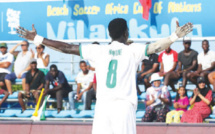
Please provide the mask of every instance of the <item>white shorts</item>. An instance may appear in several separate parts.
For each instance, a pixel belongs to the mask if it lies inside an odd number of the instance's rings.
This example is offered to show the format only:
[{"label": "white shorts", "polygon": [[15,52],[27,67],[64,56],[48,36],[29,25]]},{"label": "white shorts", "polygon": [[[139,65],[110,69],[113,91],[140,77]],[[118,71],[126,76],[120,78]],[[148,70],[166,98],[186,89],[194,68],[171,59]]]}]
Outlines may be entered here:
[{"label": "white shorts", "polygon": [[105,103],[98,103],[98,100],[95,109],[95,114],[93,124],[92,134],[136,134],[136,106],[129,102],[124,100],[117,100],[113,101]]}]

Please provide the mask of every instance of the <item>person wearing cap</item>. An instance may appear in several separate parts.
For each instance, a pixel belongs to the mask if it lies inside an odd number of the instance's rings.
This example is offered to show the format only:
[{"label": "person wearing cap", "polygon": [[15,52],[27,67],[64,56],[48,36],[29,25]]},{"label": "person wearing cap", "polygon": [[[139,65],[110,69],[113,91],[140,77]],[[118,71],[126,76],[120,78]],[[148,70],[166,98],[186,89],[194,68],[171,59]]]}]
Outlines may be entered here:
[{"label": "person wearing cap", "polygon": [[31,99],[36,100],[36,104],[37,103],[39,96],[39,92],[40,94],[41,90],[44,86],[45,81],[45,77],[43,72],[37,69],[37,61],[35,59],[31,59],[30,62],[30,69],[26,74],[26,83],[24,91],[19,92],[18,96],[19,104],[21,105],[22,109],[22,111],[26,110],[24,103],[23,98],[26,99]]},{"label": "person wearing cap", "polygon": [[[14,82],[18,77],[18,79],[22,79],[22,88],[25,89],[25,76],[27,71],[30,70],[30,61],[33,55],[32,56],[32,52],[28,51],[29,44],[28,41],[26,41],[24,40],[13,47],[9,52],[10,53],[17,57],[16,58],[14,65],[14,72],[10,72],[12,73],[6,75],[5,77],[5,81],[7,88],[9,91],[12,90],[11,82]],[[20,45],[22,50],[23,51],[15,51]]]},{"label": "person wearing cap", "polygon": [[188,75],[189,72],[196,71],[197,67],[197,57],[198,53],[194,50],[190,48],[191,44],[191,39],[187,37],[183,39],[184,50],[179,53],[178,56],[178,67],[176,71],[171,72],[167,74],[166,75],[164,81],[164,85],[166,86],[170,85],[171,86],[173,91],[176,91],[174,84],[174,81],[176,81],[182,78],[183,78],[182,85],[182,86],[186,88],[187,81]]},{"label": "person wearing cap", "polygon": [[163,78],[164,77],[159,76],[159,74],[157,73],[153,73],[155,74],[152,74],[150,82],[152,86],[147,89],[146,94],[146,98],[145,102],[146,106],[146,111],[144,116],[142,120],[144,122],[151,122],[154,120],[157,122],[165,122],[166,116],[166,115],[169,111],[169,106],[171,103],[171,98],[169,92],[165,87],[164,89],[162,84],[161,86],[161,82]]},{"label": "person wearing cap", "polygon": [[209,44],[208,40],[203,40],[202,43],[203,52],[200,53],[197,58],[198,62],[198,67],[197,71],[188,73],[188,77],[191,82],[197,85],[197,77],[201,76],[205,77],[206,83],[209,88],[210,88],[210,85],[208,81],[208,74],[214,70],[215,66],[215,52],[210,50],[209,48]]},{"label": "person wearing cap", "polygon": [[192,123],[202,123],[204,119],[204,118],[208,117],[211,113],[211,110],[210,105],[212,101],[212,90],[206,86],[206,81],[205,77],[202,76],[197,78],[198,87],[193,90],[193,94],[191,98],[190,99],[190,105],[193,105],[193,107],[192,109],[187,111],[182,115],[181,122]]},{"label": "person wearing cap", "polygon": [[12,54],[7,52],[7,50],[8,48],[6,43],[0,43],[0,52],[1,50],[0,59],[0,85],[1,89],[0,90],[0,94],[5,94],[5,95],[1,101],[0,102],[0,107],[1,105],[7,98],[9,94],[12,94],[12,90],[10,89],[11,90],[7,90],[5,83],[5,76],[10,73],[11,73],[12,69],[12,65],[14,58]]}]

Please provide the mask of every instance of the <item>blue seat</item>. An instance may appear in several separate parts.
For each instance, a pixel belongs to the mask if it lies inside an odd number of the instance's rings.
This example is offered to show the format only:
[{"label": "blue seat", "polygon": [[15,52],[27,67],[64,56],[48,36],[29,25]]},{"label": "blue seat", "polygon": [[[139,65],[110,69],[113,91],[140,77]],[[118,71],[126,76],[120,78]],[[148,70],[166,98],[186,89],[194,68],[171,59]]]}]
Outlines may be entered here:
[{"label": "blue seat", "polygon": [[75,77],[76,79],[77,75],[67,75],[65,76],[68,82],[75,82]]},{"label": "blue seat", "polygon": [[209,118],[215,119],[215,115],[214,114],[210,114],[212,115],[209,115]]},{"label": "blue seat", "polygon": [[81,112],[77,114],[72,114],[71,112],[71,117],[76,118],[93,118],[94,116],[94,110],[81,110],[83,111],[79,111]]},{"label": "blue seat", "polygon": [[33,109],[29,109],[31,110],[26,110],[22,113],[16,113],[16,116],[19,117],[31,117],[33,113],[35,110]]},{"label": "blue seat", "polygon": [[52,115],[53,117],[58,118],[70,118],[71,116],[72,115],[78,113],[74,110],[63,110],[61,111],[59,112],[61,113],[57,113],[53,112]]},{"label": "blue seat", "polygon": [[15,114],[21,113],[21,109],[7,109],[2,113],[0,113],[0,117],[14,117],[17,115]]},{"label": "blue seat", "polygon": [[144,92],[140,95],[138,95],[138,100],[141,100],[146,99],[146,92]]},{"label": "blue seat", "polygon": [[143,117],[145,113],[145,111],[137,111],[136,114],[136,118],[139,119]]},{"label": "blue seat", "polygon": [[188,98],[190,98],[192,96],[193,92],[192,91],[188,91],[187,94]]},{"label": "blue seat", "polygon": [[13,94],[8,96],[8,99],[18,99],[18,95],[19,91],[15,91],[17,92],[13,92]]},{"label": "blue seat", "polygon": [[176,97],[177,93],[175,92],[170,92],[171,98],[174,99]]},{"label": "blue seat", "polygon": [[15,83],[19,83],[17,82],[21,83],[22,81],[22,79],[17,79],[16,78]]},{"label": "blue seat", "polygon": [[49,117],[47,118],[53,117],[54,114],[57,114],[57,110],[46,110],[45,113],[45,117]]}]

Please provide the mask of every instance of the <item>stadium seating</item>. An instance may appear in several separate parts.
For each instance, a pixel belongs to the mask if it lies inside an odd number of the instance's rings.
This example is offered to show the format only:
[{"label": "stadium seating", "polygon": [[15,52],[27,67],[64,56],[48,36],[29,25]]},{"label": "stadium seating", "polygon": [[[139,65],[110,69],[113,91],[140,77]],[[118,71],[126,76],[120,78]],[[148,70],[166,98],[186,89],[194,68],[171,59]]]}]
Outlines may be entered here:
[{"label": "stadium seating", "polygon": [[77,114],[71,114],[72,118],[93,118],[94,116],[94,110],[83,110],[81,111]]},{"label": "stadium seating", "polygon": [[21,109],[7,109],[2,113],[0,113],[0,117],[15,117],[17,113],[18,114],[21,113]]},{"label": "stadium seating", "polygon": [[29,110],[26,110],[22,113],[17,113],[15,114],[17,117],[28,118],[26,117],[31,117],[35,110],[33,109],[27,109]]}]

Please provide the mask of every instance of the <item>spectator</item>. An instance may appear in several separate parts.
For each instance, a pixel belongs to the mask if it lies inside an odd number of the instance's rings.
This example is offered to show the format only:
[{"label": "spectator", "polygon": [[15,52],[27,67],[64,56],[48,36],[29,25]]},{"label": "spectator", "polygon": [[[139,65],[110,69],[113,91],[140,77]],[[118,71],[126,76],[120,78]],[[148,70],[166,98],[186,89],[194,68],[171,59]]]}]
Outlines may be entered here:
[{"label": "spectator", "polygon": [[44,45],[40,45],[36,47],[37,54],[36,52],[34,56],[34,57],[37,61],[37,68],[42,71],[45,75],[48,73],[48,69],[49,61],[50,57],[49,54],[45,53],[44,51],[45,47]]},{"label": "spectator", "polygon": [[190,81],[197,85],[197,83],[196,78],[200,76],[205,77],[206,83],[210,89],[210,86],[207,78],[209,73],[213,71],[215,67],[215,53],[214,51],[210,51],[209,48],[209,44],[208,40],[203,40],[202,43],[203,52],[198,55],[198,67],[197,71],[193,72],[192,72],[188,74]]},{"label": "spectator", "polygon": [[[74,103],[75,99],[78,100],[82,99],[84,105],[83,105],[85,110],[86,108],[87,110],[86,105],[86,96],[88,91],[92,88],[93,82],[93,75],[94,73],[92,71],[88,70],[87,65],[85,61],[81,61],[80,63],[80,67],[82,71],[78,73],[76,80],[77,82],[77,91],[73,91],[69,93],[69,97],[70,109],[73,110],[75,109],[75,105]],[[75,97],[76,96],[78,97]]]},{"label": "spectator", "polygon": [[171,86],[174,92],[175,91],[174,82],[174,80],[178,80],[182,77],[183,77],[183,81],[182,86],[185,87],[186,87],[188,75],[188,73],[196,70],[197,68],[197,57],[198,53],[194,50],[190,48],[191,44],[191,40],[189,39],[184,39],[183,44],[184,46],[184,50],[179,53],[178,58],[178,67],[176,71],[166,74],[164,81],[165,85],[171,85]]},{"label": "spectator", "polygon": [[210,115],[211,111],[210,105],[212,100],[212,91],[207,87],[206,86],[206,81],[205,77],[201,76],[202,77],[198,77],[197,82],[198,84],[198,88],[194,89],[192,97],[190,99],[190,105],[193,105],[193,108],[190,110],[186,112],[182,115],[181,122],[192,123],[202,123],[204,118],[208,117]]},{"label": "spectator", "polygon": [[[50,70],[47,74],[45,78],[46,82],[44,96],[48,94],[50,94],[52,98],[56,98],[57,100],[57,104],[58,114],[62,109],[62,101],[63,97],[68,97],[68,94],[71,90],[72,92],[72,89],[67,80],[63,72],[59,70],[58,70],[57,66],[53,64],[53,65],[50,66]],[[53,87],[54,88],[49,88],[50,82]]]},{"label": "spectator", "polygon": [[94,74],[93,83],[93,88],[92,88],[87,92],[86,99],[86,110],[91,110],[92,99],[93,100],[97,99],[96,98],[96,85],[97,87],[96,83],[97,85],[96,78],[96,74]]},{"label": "spectator", "polygon": [[[137,84],[139,83],[144,83],[145,89],[145,90],[151,86],[150,81],[149,83],[150,79],[150,76],[154,73],[159,71],[159,67],[158,56],[157,54],[150,54],[149,57],[149,59],[144,59],[142,62],[141,70],[142,71],[138,72],[137,77]],[[141,94],[141,92],[138,85],[137,86],[138,95],[139,94]],[[148,44],[150,44],[150,42],[145,43]]]},{"label": "spectator", "polygon": [[[173,72],[176,68],[178,59],[178,55],[176,51],[173,50],[169,47],[159,55],[158,60],[161,64],[160,72],[160,76],[165,76],[165,78],[167,74]],[[164,80],[164,85],[166,89],[169,84],[169,81],[168,80]],[[176,91],[174,87],[171,87],[173,91]],[[171,84],[170,86],[172,86]]]},{"label": "spectator", "polygon": [[[12,48],[9,52],[10,53],[15,55],[16,57],[17,55],[14,65],[14,72],[6,75],[5,78],[5,82],[8,90],[11,91],[12,91],[11,82],[14,82],[18,77],[18,79],[22,79],[22,88],[25,89],[25,85],[26,81],[25,76],[27,71],[30,70],[30,65],[29,67],[30,61],[33,55],[32,54],[29,50],[28,52],[29,43],[27,41],[23,41],[19,43]],[[16,50],[18,46],[19,46],[21,45],[22,50],[21,52],[17,51],[14,50]]]},{"label": "spectator", "polygon": [[0,59],[0,87],[3,89],[0,89],[0,94],[4,94],[5,95],[1,101],[0,102],[0,107],[5,100],[6,100],[10,93],[11,94],[12,94],[12,90],[8,90],[8,92],[5,84],[5,76],[10,73],[11,73],[12,69],[12,63],[14,59],[13,60],[13,55],[7,52],[7,44],[5,43],[0,43],[0,52],[1,50]]},{"label": "spectator", "polygon": [[19,104],[21,105],[22,109],[22,111],[26,110],[25,105],[23,101],[23,98],[28,99],[36,99],[36,103],[38,102],[39,94],[44,85],[44,77],[45,79],[44,73],[37,69],[37,61],[35,59],[31,59],[30,64],[30,69],[26,74],[26,83],[24,91],[19,92],[18,96]]},{"label": "spectator", "polygon": [[172,122],[176,123],[180,123],[180,118],[183,113],[187,111],[187,108],[189,104],[189,98],[188,100],[186,89],[182,86],[180,87],[179,88],[177,92],[176,98],[174,102],[174,106],[175,110],[173,110],[167,113],[166,118],[166,123],[172,123]]},{"label": "spectator", "polygon": [[150,82],[151,82],[152,86],[147,89],[146,94],[146,98],[145,102],[146,106],[146,111],[144,116],[142,120],[142,121],[147,122],[151,122],[154,120],[156,120],[156,122],[165,122],[167,112],[169,112],[169,106],[171,102],[169,91],[161,85],[162,76],[161,78],[158,73],[153,73],[155,74],[152,74]]}]

